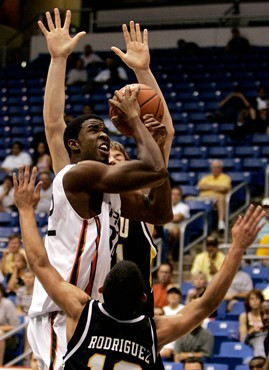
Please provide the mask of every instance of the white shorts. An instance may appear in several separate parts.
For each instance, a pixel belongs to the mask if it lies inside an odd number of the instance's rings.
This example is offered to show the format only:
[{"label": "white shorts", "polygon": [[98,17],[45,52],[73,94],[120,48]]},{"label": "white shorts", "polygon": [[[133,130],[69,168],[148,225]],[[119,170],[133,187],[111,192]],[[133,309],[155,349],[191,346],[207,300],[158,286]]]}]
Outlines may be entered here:
[{"label": "white shorts", "polygon": [[28,340],[32,350],[38,360],[39,370],[61,370],[63,367],[63,357],[65,354],[67,349],[66,328],[66,315],[61,311],[38,316],[30,319],[27,332]]}]

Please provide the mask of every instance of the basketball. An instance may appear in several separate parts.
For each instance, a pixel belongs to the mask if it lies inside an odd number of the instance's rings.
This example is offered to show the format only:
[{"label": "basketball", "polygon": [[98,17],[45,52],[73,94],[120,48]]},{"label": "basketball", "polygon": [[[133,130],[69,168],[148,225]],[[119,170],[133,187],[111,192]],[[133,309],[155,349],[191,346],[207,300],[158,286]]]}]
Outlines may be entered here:
[{"label": "basketball", "polygon": [[[143,119],[142,117],[146,114],[153,114],[156,120],[160,122],[162,119],[164,110],[162,101],[156,91],[150,87],[144,84],[132,84],[128,85],[130,88],[130,95],[138,85],[141,86],[137,96],[137,100],[140,107],[141,111],[140,117],[143,123]],[[116,127],[123,135],[128,136],[133,136],[127,125],[120,123]],[[110,106],[109,109],[109,114],[110,118],[117,115],[117,108]],[[118,91],[124,96],[126,86],[125,86]]]}]

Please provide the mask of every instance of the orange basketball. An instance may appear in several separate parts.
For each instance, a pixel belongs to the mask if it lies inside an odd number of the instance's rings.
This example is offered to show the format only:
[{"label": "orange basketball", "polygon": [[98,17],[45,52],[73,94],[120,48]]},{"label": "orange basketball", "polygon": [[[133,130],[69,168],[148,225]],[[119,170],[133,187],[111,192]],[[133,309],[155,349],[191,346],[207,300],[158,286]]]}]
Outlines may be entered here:
[{"label": "orange basketball", "polygon": [[[140,89],[137,96],[137,100],[141,110],[140,118],[143,122],[143,116],[146,114],[153,114],[156,120],[161,121],[163,116],[164,111],[163,104],[159,96],[154,89],[144,84],[139,84]],[[120,132],[126,136],[133,136],[127,125],[121,123],[115,126]],[[117,115],[117,108],[110,106],[109,109],[109,114],[110,118]],[[138,84],[129,84],[131,95]],[[125,86],[118,91],[124,96],[126,86]]]}]

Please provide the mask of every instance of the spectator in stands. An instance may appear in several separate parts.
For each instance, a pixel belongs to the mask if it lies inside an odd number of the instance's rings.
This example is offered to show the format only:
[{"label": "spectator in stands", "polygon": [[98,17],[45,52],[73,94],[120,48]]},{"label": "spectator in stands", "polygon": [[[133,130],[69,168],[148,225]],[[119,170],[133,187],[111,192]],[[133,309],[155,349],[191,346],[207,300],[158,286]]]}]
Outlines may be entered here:
[{"label": "spectator in stands", "polygon": [[14,209],[14,192],[13,181],[11,176],[7,175],[4,179],[2,185],[0,185],[0,212],[12,212]]},{"label": "spectator in stands", "polygon": [[264,86],[260,86],[258,91],[258,95],[255,100],[254,104],[253,104],[256,110],[256,117],[255,121],[252,122],[252,128],[251,133],[259,132],[269,134],[269,100],[267,96],[266,89]]},{"label": "spectator in stands", "polygon": [[42,171],[39,175],[39,180],[43,182],[42,183],[40,193],[40,200],[37,205],[36,208],[36,212],[39,213],[45,213],[49,215],[51,205],[52,193],[52,184],[51,173],[47,171]]},{"label": "spectator in stands", "polygon": [[269,198],[263,198],[261,202],[261,206],[262,206],[265,213],[265,218],[264,216],[260,223],[264,223],[265,221],[265,224],[260,231],[257,236],[256,242],[260,242],[262,238],[266,235],[269,235]]},{"label": "spectator in stands", "polygon": [[158,281],[158,282],[153,284],[154,306],[157,307],[162,307],[168,304],[167,299],[167,289],[168,285],[172,283],[172,271],[173,273],[172,265],[169,263],[162,263],[158,269],[157,273]]},{"label": "spectator in stands", "polygon": [[163,308],[164,314],[169,316],[177,314],[185,305],[181,303],[181,299],[182,295],[180,290],[179,288],[175,286],[170,286],[172,287],[168,287],[167,292],[167,297],[168,305],[165,305]]},{"label": "spectator in stands", "polygon": [[[1,283],[0,286],[0,336],[1,336],[11,330],[15,327],[19,325],[19,319],[17,314],[15,305],[9,300],[10,299],[5,298],[5,291]],[[3,341],[0,341],[0,366],[3,365],[4,355],[6,344],[5,340],[1,340]]]},{"label": "spectator in stands", "polygon": [[169,223],[168,223],[163,226],[164,230],[167,230],[169,237],[169,257],[172,259],[177,260],[178,256],[178,249],[180,232],[179,228],[179,224],[184,220],[190,217],[190,208],[187,204],[182,201],[182,191],[180,187],[173,187],[171,190],[172,202],[173,220]]},{"label": "spectator in stands", "polygon": [[236,274],[228,291],[225,297],[225,299],[227,302],[227,310],[229,313],[232,309],[232,307],[238,300],[239,299],[245,299],[250,291],[253,289],[253,283],[251,278],[249,274],[243,271],[239,270]]},{"label": "spectator in stands", "polygon": [[1,170],[7,172],[5,173],[10,173],[14,170],[17,170],[20,166],[31,165],[32,162],[31,157],[28,153],[22,151],[23,147],[21,142],[19,141],[14,141],[11,148],[11,154],[7,156],[4,160],[1,165]]},{"label": "spectator in stands", "polygon": [[[256,251],[256,255],[262,257],[266,257],[262,259],[261,264],[264,266],[269,266],[269,234],[267,234],[262,237],[259,243],[261,247],[257,248]],[[266,249],[265,247],[266,245]]]},{"label": "spectator in stands", "polygon": [[203,370],[203,364],[200,359],[194,358],[189,358],[184,361],[184,370]]},{"label": "spectator in stands", "polygon": [[269,301],[267,298],[261,305],[261,310],[260,310],[264,331],[266,335],[264,341],[264,350],[267,357],[269,354]]},{"label": "spectator in stands", "polygon": [[19,287],[24,286],[24,282],[23,278],[24,272],[27,267],[27,261],[25,257],[20,253],[15,253],[13,259],[12,270],[13,271],[6,274],[2,285],[6,284],[6,288],[8,296],[16,296],[17,291]]},{"label": "spectator in stands", "polygon": [[250,44],[247,38],[241,36],[240,30],[237,28],[235,27],[231,29],[232,36],[227,45],[226,49],[229,53],[238,55],[246,53],[250,51]]},{"label": "spectator in stands", "polygon": [[212,356],[214,344],[214,338],[212,334],[209,330],[202,328],[200,324],[190,333],[176,341],[175,340],[174,357],[174,362],[181,362],[189,358],[194,358],[192,357],[198,358],[202,360],[206,360]]},{"label": "spectator in stands", "polygon": [[90,65],[98,65],[104,62],[101,57],[97,54],[93,52],[93,49],[91,45],[90,44],[86,44],[84,48],[84,51],[80,58],[82,60],[85,67],[85,68]]},{"label": "spectator in stands", "polygon": [[32,157],[33,161],[33,166],[36,166],[39,172],[44,171],[51,171],[52,169],[52,163],[47,144],[42,141],[38,143],[37,144],[34,150],[34,152]]},{"label": "spectator in stands", "polygon": [[20,287],[19,287],[16,293],[16,304],[18,313],[21,314],[28,315],[29,308],[31,304],[33,291],[35,276],[32,271],[27,268],[23,270],[22,278],[24,285]]},{"label": "spectator in stands", "polygon": [[218,216],[218,229],[221,233],[225,228],[225,221],[224,223],[225,215],[225,198],[227,194],[231,189],[231,178],[227,174],[223,173],[223,165],[222,161],[218,160],[213,160],[211,163],[211,174],[203,176],[198,183],[198,187],[200,192],[199,195],[200,198],[208,198],[213,200],[217,208]]},{"label": "spectator in stands", "polygon": [[267,334],[264,332],[264,328],[261,315],[261,308],[264,298],[261,291],[256,289],[252,289],[248,294],[245,300],[245,312],[241,313],[239,317],[239,331],[240,341],[244,342],[248,344],[253,348],[254,352],[254,356],[261,356],[265,357],[264,346],[264,340]]},{"label": "spectator in stands", "polygon": [[243,124],[247,123],[249,119],[254,120],[256,119],[256,115],[255,110],[250,101],[244,95],[242,87],[238,85],[236,85],[233,92],[225,97],[224,99],[220,101],[219,106],[219,110],[214,114],[209,114],[208,118],[210,122],[217,122],[221,123],[226,122],[232,122],[238,124],[237,131],[240,131]]},{"label": "spectator in stands", "polygon": [[1,264],[1,270],[3,274],[4,275],[5,275],[12,272],[12,269],[14,254],[19,253],[21,253],[26,259],[26,255],[25,252],[23,248],[21,248],[21,239],[20,235],[17,234],[13,234],[9,236],[8,240],[8,244],[4,252],[3,253]]},{"label": "spectator in stands", "polygon": [[180,56],[196,56],[199,54],[200,50],[199,46],[196,43],[192,42],[187,42],[183,39],[179,39],[177,42],[178,49],[180,54]]},{"label": "spectator in stands", "polygon": [[249,369],[252,370],[256,370],[263,369],[264,364],[265,366],[266,358],[261,356],[260,356],[256,356],[252,358],[249,363]]},{"label": "spectator in stands", "polygon": [[193,287],[188,290],[186,297],[186,304],[187,304],[193,299],[202,296],[207,286],[207,278],[205,273],[201,271],[198,272],[193,274],[192,277],[192,283]]},{"label": "spectator in stands", "polygon": [[213,236],[208,236],[206,242],[206,251],[197,254],[195,258],[192,266],[191,273],[193,275],[199,272],[205,273],[208,282],[210,281],[220,268],[226,256],[217,248],[219,243],[217,238]]},{"label": "spectator in stands", "polygon": [[100,86],[105,85],[103,84],[114,85],[118,85],[120,84],[125,85],[128,80],[128,76],[126,71],[124,67],[118,66],[116,61],[112,58],[106,58],[106,67],[101,71],[94,77],[93,81],[91,81],[87,87],[86,85],[83,91],[86,92],[92,92],[96,90]]},{"label": "spectator in stands", "polygon": [[73,68],[69,71],[67,75],[67,79],[66,83],[68,86],[83,85],[87,83],[88,79],[88,74],[85,68],[84,67],[83,60],[81,59],[77,59],[75,63],[75,68]]}]

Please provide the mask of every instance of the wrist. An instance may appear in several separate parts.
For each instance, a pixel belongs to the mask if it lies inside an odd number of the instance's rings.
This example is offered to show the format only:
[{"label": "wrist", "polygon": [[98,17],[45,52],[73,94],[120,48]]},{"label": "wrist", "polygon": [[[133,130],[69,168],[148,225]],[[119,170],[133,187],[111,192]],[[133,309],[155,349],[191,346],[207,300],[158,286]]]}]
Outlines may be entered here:
[{"label": "wrist", "polygon": [[142,76],[146,74],[147,76],[150,72],[151,73],[150,67],[148,66],[144,68],[133,68],[133,70],[137,77],[140,76]]},{"label": "wrist", "polygon": [[22,207],[19,207],[19,209],[18,207],[19,213],[21,216],[32,215],[34,212],[34,208],[32,206],[26,205]]}]

